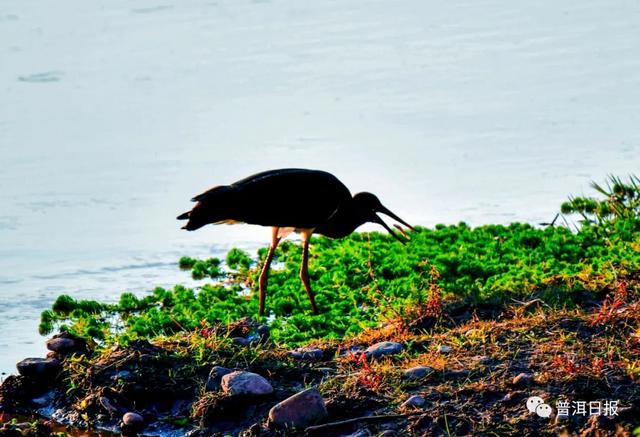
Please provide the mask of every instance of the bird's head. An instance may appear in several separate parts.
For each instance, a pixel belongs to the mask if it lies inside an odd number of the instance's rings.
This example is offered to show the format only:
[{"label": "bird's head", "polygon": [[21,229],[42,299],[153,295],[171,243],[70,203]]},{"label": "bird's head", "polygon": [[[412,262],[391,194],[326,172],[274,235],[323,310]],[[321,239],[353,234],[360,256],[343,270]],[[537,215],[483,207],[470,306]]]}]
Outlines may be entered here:
[{"label": "bird's head", "polygon": [[[405,244],[406,240],[402,238],[387,225],[377,213],[381,213],[386,215],[399,222],[411,230],[415,230],[414,228],[384,206],[374,194],[367,192],[363,192],[353,195],[353,201],[358,212],[366,221],[380,224],[395,238],[399,241]],[[407,240],[409,238],[405,230],[395,223],[394,226]]]}]

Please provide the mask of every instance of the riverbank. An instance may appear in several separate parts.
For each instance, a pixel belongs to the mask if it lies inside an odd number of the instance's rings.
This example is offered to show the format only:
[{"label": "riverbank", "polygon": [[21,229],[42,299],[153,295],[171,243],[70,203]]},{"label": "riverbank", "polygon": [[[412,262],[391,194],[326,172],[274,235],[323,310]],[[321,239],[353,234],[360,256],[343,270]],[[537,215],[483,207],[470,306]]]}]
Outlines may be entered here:
[{"label": "riverbank", "polygon": [[[347,342],[325,341],[294,351],[276,346],[269,340],[248,340],[256,331],[249,321],[229,327],[215,326],[215,335],[202,331],[180,334],[171,339],[142,340],[92,353],[54,356],[61,361],[54,380],[36,375],[8,377],[1,389],[2,408],[46,415],[73,427],[118,432],[124,415],[131,412],[141,415],[143,435],[274,435],[297,434],[268,420],[271,407],[310,387],[319,389],[324,404],[317,416],[320,427],[305,419],[309,404],[291,406],[291,417],[302,427],[297,431],[312,435],[444,435],[556,435],[566,432],[587,436],[604,435],[630,435],[640,416],[640,391],[638,369],[640,302],[619,290],[612,290],[604,300],[591,302],[586,309],[554,310],[537,300],[497,307],[444,304],[445,317],[438,322],[428,316],[410,324],[391,324],[367,331]],[[232,392],[222,384],[222,374],[237,370],[262,376],[273,390],[263,393]],[[558,416],[557,404],[563,400],[593,402],[617,401],[616,414]],[[541,396],[555,411],[548,419],[529,412],[525,403],[530,396]],[[196,356],[206,350],[207,359]]]},{"label": "riverbank", "polygon": [[[267,300],[268,317],[257,317],[256,281],[266,249],[259,250],[257,260],[241,250],[231,249],[224,260],[181,258],[178,267],[189,270],[202,287],[157,288],[142,296],[124,292],[117,304],[78,299],[62,294],[42,316],[39,331],[47,336],[48,357],[27,359],[18,364],[19,375],[8,376],[0,388],[0,410],[11,414],[42,415],[73,427],[94,432],[173,436],[322,434],[327,435],[630,435],[638,424],[640,397],[640,192],[636,178],[627,183],[613,178],[608,187],[596,186],[600,198],[575,197],[562,205],[562,214],[581,217],[574,229],[564,215],[542,228],[519,223],[472,228],[464,224],[417,229],[406,246],[384,234],[359,233],[342,240],[313,239],[310,272],[321,315],[311,315],[298,276],[300,249],[289,242],[278,249]],[[46,426],[6,424],[0,435],[48,435]]]}]

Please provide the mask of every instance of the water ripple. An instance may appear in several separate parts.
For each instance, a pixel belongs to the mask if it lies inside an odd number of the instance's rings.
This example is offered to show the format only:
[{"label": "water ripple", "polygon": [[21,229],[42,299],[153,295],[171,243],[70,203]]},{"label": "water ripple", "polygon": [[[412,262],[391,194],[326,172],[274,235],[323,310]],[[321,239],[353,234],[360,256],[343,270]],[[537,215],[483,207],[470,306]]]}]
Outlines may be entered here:
[{"label": "water ripple", "polygon": [[18,80],[24,82],[37,83],[56,82],[60,81],[64,73],[59,71],[50,71],[44,72],[31,74],[27,75],[22,75],[18,77]]},{"label": "water ripple", "polygon": [[176,262],[146,262],[148,263],[121,265],[122,266],[103,267],[99,269],[81,269],[69,272],[58,273],[45,275],[35,275],[31,278],[38,279],[52,279],[68,277],[73,277],[81,275],[99,275],[105,273],[119,272],[144,269],[162,268],[171,267],[176,267]]},{"label": "water ripple", "polygon": [[172,5],[157,5],[157,6],[142,8],[132,9],[131,12],[134,13],[151,13],[169,9],[173,9],[175,7]]}]

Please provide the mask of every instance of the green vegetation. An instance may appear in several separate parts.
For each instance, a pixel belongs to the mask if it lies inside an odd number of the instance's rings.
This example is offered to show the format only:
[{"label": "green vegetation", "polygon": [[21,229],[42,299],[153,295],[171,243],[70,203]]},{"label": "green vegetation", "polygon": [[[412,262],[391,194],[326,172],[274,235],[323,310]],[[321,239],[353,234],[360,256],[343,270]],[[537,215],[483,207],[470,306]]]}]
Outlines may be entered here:
[{"label": "green vegetation", "polygon": [[[267,308],[275,316],[261,321],[269,324],[272,339],[281,345],[294,346],[316,339],[336,339],[355,335],[370,327],[394,320],[410,320],[422,313],[433,293],[441,290],[446,300],[460,299],[470,303],[487,302],[499,304],[518,299],[538,298],[553,306],[573,306],[591,298],[600,292],[615,289],[624,278],[640,271],[640,180],[632,176],[627,183],[612,176],[606,188],[593,184],[602,198],[573,197],[561,207],[564,214],[579,214],[580,226],[572,230],[568,225],[539,228],[527,224],[489,225],[472,228],[464,223],[437,226],[433,229],[418,228],[407,245],[402,245],[384,233],[356,233],[345,239],[314,238],[311,247],[310,274],[321,315],[312,316],[306,295],[298,277],[302,250],[295,244],[285,241],[275,253],[280,264],[270,275]],[[49,333],[57,326],[81,336],[98,340],[107,344],[168,335],[232,322],[244,317],[258,318],[257,279],[267,249],[259,249],[257,263],[243,250],[231,249],[224,264],[217,258],[202,260],[184,257],[178,262],[181,268],[190,269],[195,279],[208,278],[221,282],[205,282],[197,291],[178,285],[171,289],[157,288],[142,298],[124,292],[117,304],[109,305],[91,301],[77,301],[65,295],[59,297],[50,310],[43,312],[40,327],[41,334]]]},{"label": "green vegetation", "polygon": [[185,256],[179,259],[179,267],[182,269],[190,269],[192,273],[192,277],[195,279],[202,279],[207,276],[213,279],[218,278],[224,274],[220,268],[221,261],[217,258],[211,258],[204,260],[199,260]]},{"label": "green vegetation", "polygon": [[637,218],[640,214],[640,179],[636,176],[630,176],[627,181],[612,175],[607,182],[606,187],[593,182],[592,187],[605,198],[600,199],[589,197],[570,197],[568,201],[562,204],[561,211],[567,214],[572,213],[581,214],[583,223],[596,223],[599,225],[606,225],[620,219]]}]

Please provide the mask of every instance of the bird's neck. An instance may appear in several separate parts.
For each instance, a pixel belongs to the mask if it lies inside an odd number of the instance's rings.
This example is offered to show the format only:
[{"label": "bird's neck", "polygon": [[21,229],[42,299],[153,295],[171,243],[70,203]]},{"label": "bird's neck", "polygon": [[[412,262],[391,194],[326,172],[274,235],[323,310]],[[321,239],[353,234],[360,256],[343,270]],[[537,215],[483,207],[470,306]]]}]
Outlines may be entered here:
[{"label": "bird's neck", "polygon": [[315,232],[332,238],[340,238],[345,237],[353,232],[358,227],[367,221],[357,214],[355,214],[355,207],[351,204],[347,204],[341,208],[327,221],[318,227]]}]

